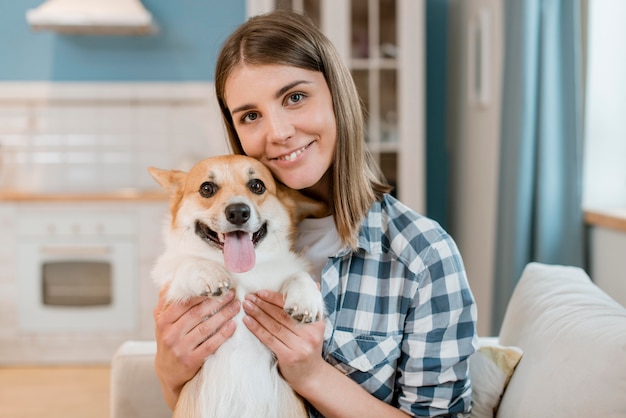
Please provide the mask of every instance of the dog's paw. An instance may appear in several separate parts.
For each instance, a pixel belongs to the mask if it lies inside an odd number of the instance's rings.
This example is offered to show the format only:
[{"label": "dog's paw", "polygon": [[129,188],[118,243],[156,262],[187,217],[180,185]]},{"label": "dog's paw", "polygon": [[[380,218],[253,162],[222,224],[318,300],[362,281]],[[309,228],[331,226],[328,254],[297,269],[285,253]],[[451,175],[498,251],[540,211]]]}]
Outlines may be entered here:
[{"label": "dog's paw", "polygon": [[228,292],[232,285],[230,276],[226,270],[216,263],[204,260],[195,260],[192,262],[186,262],[179,265],[169,286],[167,296],[169,300],[181,301],[196,296],[206,296],[218,298]]},{"label": "dog's paw", "polygon": [[315,310],[309,311],[308,309],[299,307],[297,304],[293,304],[286,309],[286,311],[292,318],[298,322],[305,323],[310,323],[316,321],[320,319],[318,313],[315,312]]},{"label": "dog's paw", "polygon": [[283,287],[282,292],[285,297],[284,309],[294,320],[304,323],[310,323],[322,319],[324,310],[323,298],[315,283],[307,273],[299,273],[288,281]]}]

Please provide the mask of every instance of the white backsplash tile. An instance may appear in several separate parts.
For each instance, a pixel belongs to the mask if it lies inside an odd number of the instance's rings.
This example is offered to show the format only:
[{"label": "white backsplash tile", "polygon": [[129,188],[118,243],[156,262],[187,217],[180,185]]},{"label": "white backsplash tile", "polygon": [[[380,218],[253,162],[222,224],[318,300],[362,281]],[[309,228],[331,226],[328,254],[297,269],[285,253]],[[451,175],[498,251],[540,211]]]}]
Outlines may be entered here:
[{"label": "white backsplash tile", "polygon": [[14,83],[0,83],[0,187],[35,192],[92,192],[95,186],[101,191],[111,191],[122,188],[159,188],[147,173],[147,166],[187,169],[190,163],[209,156],[227,152],[225,136],[212,85],[205,83],[140,84],[26,83],[20,87]]}]

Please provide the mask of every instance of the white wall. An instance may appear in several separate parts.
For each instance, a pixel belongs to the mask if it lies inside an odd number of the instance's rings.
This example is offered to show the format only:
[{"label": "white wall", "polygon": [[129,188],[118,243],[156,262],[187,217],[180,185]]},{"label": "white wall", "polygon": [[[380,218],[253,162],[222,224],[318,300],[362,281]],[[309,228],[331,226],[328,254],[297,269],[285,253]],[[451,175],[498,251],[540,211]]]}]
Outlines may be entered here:
[{"label": "white wall", "polygon": [[448,112],[451,121],[448,140],[451,157],[450,231],[456,241],[463,256],[471,287],[477,302],[478,310],[478,331],[480,335],[490,335],[493,279],[495,263],[494,259],[499,158],[500,105],[503,53],[502,0],[455,0],[451,2],[450,31],[450,46],[448,58],[449,107]]}]

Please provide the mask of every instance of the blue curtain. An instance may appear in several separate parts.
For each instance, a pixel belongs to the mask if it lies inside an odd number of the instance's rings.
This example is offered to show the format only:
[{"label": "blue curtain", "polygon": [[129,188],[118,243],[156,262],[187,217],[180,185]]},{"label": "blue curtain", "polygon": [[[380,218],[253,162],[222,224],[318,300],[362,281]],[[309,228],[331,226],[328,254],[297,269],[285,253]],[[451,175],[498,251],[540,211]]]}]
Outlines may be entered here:
[{"label": "blue curtain", "polygon": [[581,49],[580,0],[504,0],[504,23],[505,39],[502,111],[500,169],[492,332],[498,332],[510,297],[525,265],[532,260],[552,264],[564,264],[584,267],[584,228],[582,206],[582,180],[583,94]]}]

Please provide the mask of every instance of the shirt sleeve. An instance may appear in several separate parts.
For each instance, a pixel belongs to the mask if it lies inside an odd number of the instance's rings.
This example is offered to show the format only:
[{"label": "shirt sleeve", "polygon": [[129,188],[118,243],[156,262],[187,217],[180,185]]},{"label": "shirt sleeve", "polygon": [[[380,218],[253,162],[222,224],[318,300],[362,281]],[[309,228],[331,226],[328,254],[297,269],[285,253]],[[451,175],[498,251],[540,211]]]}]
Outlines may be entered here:
[{"label": "shirt sleeve", "polygon": [[463,263],[456,245],[449,235],[442,232],[437,240],[426,247],[420,257],[422,261],[420,269],[416,273],[417,287],[405,323],[401,357],[399,363],[395,396],[401,409],[416,416],[464,416],[469,413],[471,402],[471,386],[469,377],[468,358],[476,349],[476,309],[473,296],[469,288]]}]

